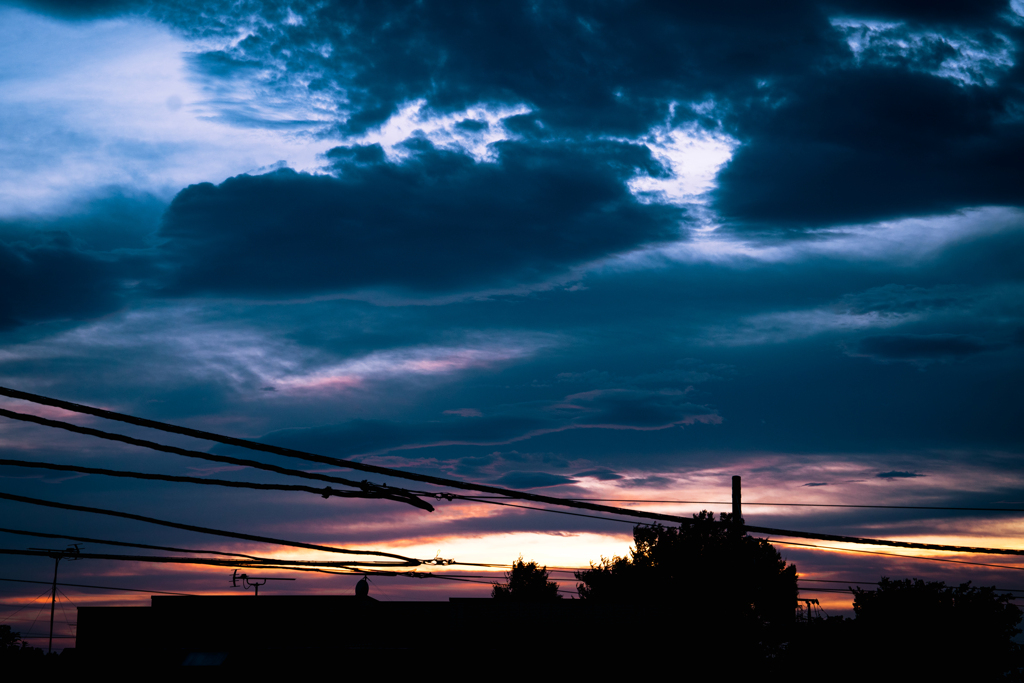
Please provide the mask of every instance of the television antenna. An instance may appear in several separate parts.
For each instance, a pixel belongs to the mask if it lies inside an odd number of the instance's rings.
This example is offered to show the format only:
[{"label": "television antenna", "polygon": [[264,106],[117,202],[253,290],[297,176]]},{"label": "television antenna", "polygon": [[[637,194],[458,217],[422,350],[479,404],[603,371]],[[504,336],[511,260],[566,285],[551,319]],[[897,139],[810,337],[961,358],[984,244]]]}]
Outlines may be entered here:
[{"label": "television antenna", "polygon": [[818,608],[814,611],[818,612],[817,618],[821,618],[821,614],[825,611],[821,607],[819,601],[816,599],[798,598],[798,602],[802,602],[806,604],[805,617],[806,623],[810,624],[813,617],[812,606]]},{"label": "television antenna", "polygon": [[48,648],[48,654],[52,652],[52,646],[54,615],[57,587],[57,576],[59,563],[63,558],[72,561],[79,559],[80,551],[80,543],[75,543],[62,550],[35,548],[28,549],[33,550],[46,552],[50,558],[55,559],[55,565],[51,596],[51,609]]},{"label": "television antenna", "polygon": [[244,573],[239,575],[237,568],[235,569],[231,578],[231,583],[232,587],[241,587],[247,590],[251,588],[255,589],[254,596],[258,596],[259,587],[266,584],[267,581],[293,581],[297,579],[293,578],[273,577],[251,577]]}]

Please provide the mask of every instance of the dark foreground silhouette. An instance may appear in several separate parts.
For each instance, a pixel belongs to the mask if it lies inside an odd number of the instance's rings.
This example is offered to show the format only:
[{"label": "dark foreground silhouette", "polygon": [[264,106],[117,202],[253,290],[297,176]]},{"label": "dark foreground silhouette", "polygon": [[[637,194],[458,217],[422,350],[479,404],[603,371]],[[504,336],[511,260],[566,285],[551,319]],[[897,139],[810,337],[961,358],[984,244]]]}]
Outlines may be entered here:
[{"label": "dark foreground silhouette", "polygon": [[[577,608],[605,613],[616,618],[602,623],[587,623],[574,647],[597,655],[621,650],[623,642],[639,639],[658,641],[669,639],[676,653],[708,662],[727,657],[731,671],[758,671],[780,657],[793,632],[797,591],[796,566],[786,563],[768,541],[747,536],[727,513],[718,521],[707,511],[694,516],[693,524],[683,526],[641,525],[634,528],[634,545],[627,557],[606,558],[577,574]],[[506,583],[495,585],[492,595],[496,600],[541,604],[557,600],[557,585],[548,580],[546,569],[520,558],[506,576]]]},{"label": "dark foreground silhouette", "polygon": [[1011,595],[997,595],[994,588],[974,587],[967,583],[954,587],[918,579],[894,580],[882,576],[876,591],[853,589],[855,618],[832,617],[813,621],[796,632],[787,650],[787,658],[810,665],[827,666],[841,661],[846,674],[885,680],[1023,681],[1021,646],[1012,640],[1020,632],[1021,610],[1010,602]]},{"label": "dark foreground silhouette", "polygon": [[524,563],[521,555],[517,561],[513,563],[511,571],[506,574],[506,582],[502,584],[495,584],[492,589],[492,598],[503,601],[524,603],[537,602],[544,602],[561,599],[557,583],[549,579],[546,567],[539,567],[535,561]]},{"label": "dark foreground silhouette", "polygon": [[[636,526],[630,556],[605,559],[576,574],[578,597],[584,602],[605,605],[642,605],[659,622],[653,629],[651,624],[607,624],[608,631],[672,642],[673,656],[684,656],[717,668],[725,663],[729,672],[787,677],[800,671],[812,671],[842,680],[901,681],[930,680],[1023,680],[1024,656],[1013,638],[1020,633],[1021,610],[1011,602],[1012,596],[965,584],[955,587],[919,579],[895,580],[882,577],[876,590],[852,589],[855,619],[839,617],[796,619],[797,591],[796,566],[785,563],[769,541],[746,536],[727,513],[716,523],[711,512],[694,515],[694,524],[680,527]],[[504,583],[495,586],[493,597],[530,602],[552,601],[546,569],[518,560]],[[602,634],[591,637],[604,648],[613,645]]]},{"label": "dark foreground silhouette", "polygon": [[797,567],[786,563],[768,541],[747,536],[728,514],[718,521],[706,511],[685,527],[637,526],[629,556],[605,559],[578,573],[576,596],[561,597],[546,568],[519,558],[489,598],[450,599],[444,602],[376,601],[366,581],[357,595],[313,596],[153,596],[150,607],[80,607],[76,648],[58,657],[20,646],[18,635],[0,626],[0,672],[18,668],[150,672],[189,666],[224,667],[261,672],[281,668],[295,673],[343,668],[346,676],[422,675],[425,670],[455,675],[511,675],[627,678],[667,670],[674,677],[780,680],[810,672],[842,681],[1021,680],[1021,649],[1011,640],[1020,633],[1021,610],[991,588],[882,578],[876,590],[853,590],[855,618],[797,619]]}]

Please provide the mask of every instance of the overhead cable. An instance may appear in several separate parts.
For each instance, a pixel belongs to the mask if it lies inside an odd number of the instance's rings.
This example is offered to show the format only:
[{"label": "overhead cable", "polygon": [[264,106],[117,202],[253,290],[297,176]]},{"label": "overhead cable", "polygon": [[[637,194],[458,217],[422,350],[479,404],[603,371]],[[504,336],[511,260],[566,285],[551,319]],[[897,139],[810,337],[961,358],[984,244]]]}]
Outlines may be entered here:
[{"label": "overhead cable", "polygon": [[[754,502],[743,500],[744,507],[753,506],[815,507],[832,508],[883,509],[918,510],[951,511],[1016,512],[1014,513],[1024,512],[1024,508],[959,507],[941,506],[911,506],[889,505],[843,504],[801,503],[773,502]],[[573,500],[636,503],[669,504],[731,505],[731,501],[697,501],[675,500],[623,499],[591,498],[575,498]]]},{"label": "overhead cable", "polygon": [[453,499],[465,500],[469,501],[501,506],[559,514],[608,521],[619,522],[634,525],[639,524],[634,520],[624,520],[601,516],[570,512],[562,510],[556,510],[516,504],[488,499],[482,499],[472,496],[454,495]]},{"label": "overhead cable", "polygon": [[755,533],[763,533],[772,535],[849,543],[877,545],[922,550],[932,550],[978,554],[1019,555],[1024,555],[1024,549],[973,547],[929,544],[881,539],[875,539],[778,529],[747,525],[743,525],[744,530]]},{"label": "overhead cable", "polygon": [[[753,526],[744,524],[742,528],[747,532],[771,534],[777,536],[803,538],[818,540],[829,540],[839,542],[925,550],[936,550],[950,552],[960,552],[980,554],[1024,555],[1024,549],[987,548],[928,544],[880,539],[856,537]],[[537,511],[586,517],[615,522],[634,523],[626,520],[573,513],[521,505],[469,496],[456,495],[454,498]]]},{"label": "overhead cable", "polygon": [[[628,509],[522,492],[514,490],[407,472],[400,470],[314,454],[160,422],[82,405],[7,388],[0,386],[0,395],[139,426],[293,458],[370,472],[447,487],[496,494],[511,498],[627,516],[686,524],[693,524],[692,518]],[[1024,555],[1024,550],[947,546],[845,536],[750,526],[746,526],[745,530],[783,536],[850,543],[958,552],[1016,555]],[[127,441],[130,437],[105,433],[65,423],[0,409],[0,415],[66,429],[128,442],[140,442],[141,440]],[[159,446],[158,450],[172,448],[145,441],[146,447]]]},{"label": "overhead cable", "polygon": [[0,492],[0,498],[13,501],[48,507],[85,512],[134,520],[157,525],[212,535],[277,545],[294,547],[333,553],[387,557],[399,560],[409,566],[416,566],[422,563],[421,561],[395,554],[378,551],[362,550],[354,550],[279,539],[249,534],[219,530],[210,528],[167,521],[135,514],[97,508],[76,505]]},{"label": "overhead cable", "polygon": [[[141,555],[136,556],[80,552],[73,555],[77,559],[87,559],[176,564],[189,564],[230,567],[277,568],[298,571],[308,568],[314,570],[319,566],[332,567],[408,567],[408,563],[396,562],[366,562],[358,561],[344,562],[336,561],[319,563],[315,562],[272,560],[257,561],[209,558]],[[29,550],[0,548],[0,554],[5,555],[32,556],[50,557],[54,552],[46,550]]]},{"label": "overhead cable", "polygon": [[[144,473],[129,471],[104,469],[73,465],[68,465],[31,461],[0,459],[0,466],[6,466],[64,471],[115,477],[205,485],[262,490],[285,491],[299,491],[317,494],[325,498],[333,496],[344,497],[366,498],[370,497],[365,491],[350,491],[334,489],[329,486],[320,488],[302,485],[270,484],[185,476]],[[375,494],[370,494],[374,497],[380,497]]]},{"label": "overhead cable", "polygon": [[[182,596],[189,596],[194,594],[152,590],[136,589],[120,587],[101,586],[58,582],[57,586],[82,588],[131,592],[137,592],[151,594],[156,594]],[[7,582],[24,583],[46,585],[52,585],[52,582],[5,578],[0,578],[0,581]]]},{"label": "overhead cable", "polygon": [[359,482],[329,475],[285,468],[257,461],[190,450],[94,429],[38,416],[0,409],[0,416],[22,421],[142,447],[162,452],[210,461],[255,468],[291,476],[324,481],[359,488],[365,498],[379,498],[395,500],[429,511],[433,511],[433,506],[402,489],[376,485],[366,481]]},{"label": "overhead cable", "polygon": [[906,555],[881,551],[874,551],[851,548],[840,548],[795,542],[785,541],[779,541],[771,538],[771,543],[785,545],[813,548],[836,552],[847,552],[887,556],[905,559],[951,563],[996,568],[1001,569],[1024,570],[1024,566],[1015,566],[973,562],[964,560],[957,560],[946,558],[930,557],[914,555]]},{"label": "overhead cable", "polygon": [[0,528],[0,533],[4,533],[43,538],[62,539],[85,543],[166,551],[199,554],[209,554],[250,559],[257,559],[250,555],[222,551],[180,548],[100,539],[70,535]]},{"label": "overhead cable", "polygon": [[[363,471],[445,487],[502,495],[506,497],[635,517],[687,524],[693,523],[691,518],[638,511],[521,492],[509,489],[414,473],[306,452],[169,424],[73,403],[7,388],[0,386],[0,395],[58,408],[162,431],[302,460]],[[71,424],[0,409],[0,416],[4,416],[100,437],[151,447],[150,442],[142,443],[129,437],[90,430]],[[170,448],[158,444],[161,451]]]}]

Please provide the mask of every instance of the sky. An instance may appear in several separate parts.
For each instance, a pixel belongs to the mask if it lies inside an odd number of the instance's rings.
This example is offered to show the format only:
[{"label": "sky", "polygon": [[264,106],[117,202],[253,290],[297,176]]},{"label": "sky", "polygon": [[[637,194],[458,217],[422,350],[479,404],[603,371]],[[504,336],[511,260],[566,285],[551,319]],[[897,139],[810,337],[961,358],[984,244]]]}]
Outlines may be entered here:
[{"label": "sky", "polygon": [[[885,1],[677,3],[626,1],[506,2],[4,1],[0,1],[0,288],[0,385],[344,459],[559,496],[638,500],[729,501],[731,476],[743,476],[746,520],[761,526],[928,542],[1019,548],[1020,516],[963,512],[756,506],[756,502],[973,507],[1023,506],[1024,380],[1024,3]],[[521,556],[551,567],[577,567],[629,551],[629,524],[442,500],[432,514],[397,503],[203,487],[1,467],[0,491],[238,531],[459,561],[507,564]],[[4,421],[0,426],[3,458],[265,482],[281,478]],[[804,578],[860,582],[914,576],[1005,587],[1020,585],[1016,570],[779,546]],[[7,527],[304,559],[318,555],[2,501],[0,513]],[[226,570],[82,561],[60,565],[66,582],[198,593],[230,593]],[[378,576],[371,593],[386,600],[487,594],[488,585]],[[224,448],[4,399],[0,406],[211,452]],[[0,584],[1,609],[28,634],[44,585]],[[50,559],[6,557],[0,578],[49,581]],[[302,576],[288,592],[350,593],[357,576]],[[146,604],[147,594],[67,590],[73,604]],[[647,503],[638,507],[682,515],[727,505]],[[62,547],[61,542],[4,535],[2,548]],[[825,607],[849,611],[849,595],[820,594]],[[298,463],[303,468],[348,477],[352,472]]]}]

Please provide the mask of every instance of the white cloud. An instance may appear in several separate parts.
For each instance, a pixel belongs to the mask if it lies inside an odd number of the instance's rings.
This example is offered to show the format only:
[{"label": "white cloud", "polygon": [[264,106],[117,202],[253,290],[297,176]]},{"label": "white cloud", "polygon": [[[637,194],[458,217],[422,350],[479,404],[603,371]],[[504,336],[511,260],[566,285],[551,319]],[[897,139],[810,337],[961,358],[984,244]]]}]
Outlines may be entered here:
[{"label": "white cloud", "polygon": [[825,257],[853,261],[874,261],[910,265],[935,256],[954,245],[985,236],[1024,228],[1024,211],[1013,207],[994,206],[967,209],[944,215],[918,217],[864,224],[847,225],[807,231],[801,238],[766,239],[762,237],[744,238],[738,235],[721,232],[713,223],[713,217],[709,217],[709,226],[694,232],[690,240],[638,251],[611,259],[603,265],[621,268],[648,267],[666,262],[707,263],[746,265],[761,263],[785,263]]},{"label": "white cloud", "polygon": [[[291,72],[285,60],[265,60],[249,69],[230,68],[220,71],[202,62],[202,54],[236,54],[235,46],[255,29],[242,20],[234,33],[189,40],[152,21],[137,17],[69,22],[10,8],[0,9],[0,122],[5,133],[0,138],[0,218],[54,215],[115,187],[153,194],[168,199],[188,183],[218,182],[241,173],[260,173],[284,165],[302,171],[318,172],[324,168],[323,153],[339,144],[381,144],[393,161],[404,156],[398,144],[416,134],[424,135],[439,147],[466,151],[478,161],[494,161],[493,142],[510,138],[502,119],[530,111],[525,105],[506,107],[482,104],[442,116],[426,110],[423,100],[410,102],[376,130],[355,138],[323,135],[329,126],[347,117],[345,93],[337,89],[311,89],[306,86],[320,74]],[[284,24],[295,25],[304,19],[290,10]],[[333,49],[328,43],[308,48],[325,55]],[[266,22],[255,15],[247,20],[263,26]],[[484,126],[460,125],[466,121],[484,122]]]},{"label": "white cloud", "polygon": [[988,31],[972,33],[964,31],[913,30],[901,22],[885,22],[846,17],[831,18],[831,24],[843,35],[858,62],[899,65],[955,81],[962,85],[980,85],[993,86],[1014,64],[1015,50],[1013,41],[1001,34]]},{"label": "white cloud", "polygon": [[368,381],[407,377],[445,375],[475,368],[485,368],[533,355],[541,348],[550,344],[539,339],[493,338],[466,339],[464,346],[423,346],[374,352],[364,356],[345,360],[339,363],[319,367],[303,373],[295,373],[267,379],[284,391],[332,391],[361,386]]},{"label": "white cloud", "polygon": [[739,319],[735,324],[707,329],[704,335],[705,342],[712,345],[738,346],[781,343],[831,332],[847,332],[875,328],[889,328],[917,319],[918,315],[909,313],[880,311],[857,312],[836,307],[766,313]]},{"label": "white cloud", "polygon": [[268,386],[282,392],[307,393],[342,391],[378,381],[409,381],[433,377],[440,378],[477,368],[486,368],[531,356],[560,342],[554,335],[534,333],[510,334],[469,334],[451,343],[408,346],[349,356],[300,344],[282,336],[247,326],[220,322],[215,311],[186,304],[124,313],[34,342],[10,346],[0,351],[0,373],[39,362],[61,364],[102,359],[103,364],[113,362],[120,372],[132,374],[132,382],[164,384],[212,383],[248,393]]},{"label": "white cloud", "polygon": [[305,24],[305,19],[301,16],[297,14],[289,7],[286,11],[286,16],[283,22],[285,25],[292,26],[301,26]]},{"label": "white cloud", "polygon": [[[246,82],[230,82],[238,97],[211,98],[188,65],[188,54],[195,47],[160,24],[138,18],[66,22],[10,8],[0,9],[0,119],[4,131],[0,141],[0,218],[28,214],[50,214],[115,185],[168,197],[187,184],[204,181],[214,182],[285,159],[295,169],[310,170],[319,167],[318,155],[333,145],[327,140],[315,140],[308,134],[327,120],[324,112],[308,101],[266,102]],[[279,128],[232,125],[222,114],[241,98],[264,119],[277,119]]]},{"label": "white cloud", "polygon": [[654,178],[644,175],[630,179],[629,186],[631,191],[643,201],[656,201],[680,205],[708,203],[708,192],[714,189],[717,173],[730,160],[739,141],[719,130],[708,130],[695,123],[691,122],[673,129],[667,125],[653,129],[640,141],[650,149],[653,156],[670,170],[671,176],[667,178]]},{"label": "white cloud", "polygon": [[[381,144],[388,158],[395,161],[400,160],[409,154],[398,147],[401,143],[418,134],[423,135],[437,147],[461,151],[470,155],[478,162],[494,161],[496,157],[491,144],[512,137],[503,124],[503,118],[530,113],[530,108],[525,105],[511,107],[477,104],[462,111],[438,116],[425,108],[426,102],[421,99],[406,103],[380,127],[361,136],[348,139],[347,144]],[[465,121],[483,122],[488,125],[477,130],[458,126]]]}]

